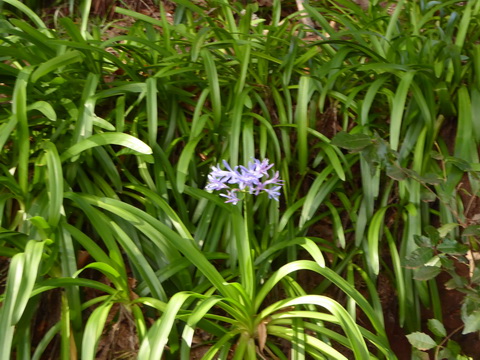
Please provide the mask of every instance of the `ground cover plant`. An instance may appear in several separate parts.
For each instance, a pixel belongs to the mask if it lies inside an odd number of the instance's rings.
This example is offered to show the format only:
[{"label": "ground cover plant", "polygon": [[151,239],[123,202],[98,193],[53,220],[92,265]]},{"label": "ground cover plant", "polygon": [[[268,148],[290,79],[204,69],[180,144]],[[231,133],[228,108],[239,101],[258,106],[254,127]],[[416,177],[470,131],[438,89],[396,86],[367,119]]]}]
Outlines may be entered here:
[{"label": "ground cover plant", "polygon": [[40,359],[468,359],[480,356],[475,340],[480,329],[478,251],[480,103],[479,1],[393,2],[311,1],[299,9],[296,2],[181,1],[148,3],[149,12],[118,2],[112,17],[90,18],[91,2],[65,4],[68,10],[41,13],[36,4],[5,0],[0,5],[0,245],[1,265],[0,352],[5,358]]}]

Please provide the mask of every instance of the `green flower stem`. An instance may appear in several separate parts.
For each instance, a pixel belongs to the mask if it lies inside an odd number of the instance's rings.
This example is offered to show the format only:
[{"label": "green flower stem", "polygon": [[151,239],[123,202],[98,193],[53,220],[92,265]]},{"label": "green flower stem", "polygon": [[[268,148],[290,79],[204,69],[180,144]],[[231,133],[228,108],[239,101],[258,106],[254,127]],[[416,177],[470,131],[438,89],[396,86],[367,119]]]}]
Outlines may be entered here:
[{"label": "green flower stem", "polygon": [[253,299],[255,295],[256,291],[255,276],[254,271],[252,246],[251,242],[254,238],[250,233],[249,220],[251,216],[251,197],[247,197],[244,201],[244,223],[243,221],[244,229],[244,233],[245,239],[242,243],[242,254],[244,258],[242,261],[245,265],[244,266],[244,271],[242,275],[244,278],[244,284],[246,291],[249,296],[249,299]]},{"label": "green flower stem", "polygon": [[249,299],[253,299],[255,292],[255,281],[253,264],[249,232],[248,221],[249,208],[247,204],[247,198],[243,199],[244,211],[244,217],[240,212],[239,207],[234,207],[233,216],[233,227],[235,234],[236,245],[237,249],[240,278],[241,283],[247,294]]},{"label": "green flower stem", "polygon": [[253,210],[252,197],[250,196],[245,196],[243,207],[244,215],[244,220],[245,230],[247,237],[249,241],[251,258],[255,254],[260,254],[261,250],[259,242],[254,234],[253,230],[255,226],[254,218],[253,214],[254,214]]}]

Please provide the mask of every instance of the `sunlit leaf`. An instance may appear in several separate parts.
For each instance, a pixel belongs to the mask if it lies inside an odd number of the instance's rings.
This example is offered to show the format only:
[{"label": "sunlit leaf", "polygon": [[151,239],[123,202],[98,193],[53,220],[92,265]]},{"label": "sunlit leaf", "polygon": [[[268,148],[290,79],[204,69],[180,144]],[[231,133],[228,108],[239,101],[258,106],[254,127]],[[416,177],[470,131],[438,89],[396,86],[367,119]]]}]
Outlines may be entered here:
[{"label": "sunlit leaf", "polygon": [[436,342],[428,335],[424,333],[420,332],[416,332],[406,335],[409,342],[416,348],[420,350],[428,350],[433,348],[437,346]]}]

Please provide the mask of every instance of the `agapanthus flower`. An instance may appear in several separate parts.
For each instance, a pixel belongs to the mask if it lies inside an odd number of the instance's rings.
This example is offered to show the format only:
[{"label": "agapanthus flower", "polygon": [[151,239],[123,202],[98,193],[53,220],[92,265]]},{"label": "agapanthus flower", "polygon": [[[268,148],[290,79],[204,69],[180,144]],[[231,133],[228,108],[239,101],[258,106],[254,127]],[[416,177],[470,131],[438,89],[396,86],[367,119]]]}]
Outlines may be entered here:
[{"label": "agapanthus flower", "polygon": [[219,195],[228,199],[224,202],[227,203],[231,203],[234,205],[236,205],[240,200],[237,196],[237,189],[232,189],[234,190],[227,190],[227,194],[221,194]]},{"label": "agapanthus flower", "polygon": [[219,165],[212,167],[212,171],[208,176],[208,182],[205,189],[209,191],[215,191],[226,190],[226,194],[219,195],[226,198],[226,203],[231,203],[235,205],[241,200],[237,197],[239,192],[248,193],[255,195],[265,192],[270,199],[279,200],[281,187],[283,186],[283,181],[279,179],[279,175],[278,170],[271,178],[268,172],[275,164],[269,164],[269,159],[259,160],[254,158],[246,166],[240,165],[233,168],[224,159],[223,164],[226,170],[221,170]]}]

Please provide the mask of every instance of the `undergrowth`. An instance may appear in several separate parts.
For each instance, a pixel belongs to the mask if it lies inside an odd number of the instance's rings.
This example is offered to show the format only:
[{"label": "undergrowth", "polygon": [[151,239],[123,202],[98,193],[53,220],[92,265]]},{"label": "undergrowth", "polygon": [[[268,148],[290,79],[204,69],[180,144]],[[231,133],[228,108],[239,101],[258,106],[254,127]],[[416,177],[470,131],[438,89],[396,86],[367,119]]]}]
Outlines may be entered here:
[{"label": "undergrowth", "polygon": [[[5,281],[0,312],[0,352],[4,358],[43,359],[53,352],[60,359],[94,359],[108,351],[113,358],[164,359],[369,359],[397,359],[390,328],[403,329],[393,334],[411,342],[415,358],[460,359],[468,358],[453,337],[479,331],[478,217],[480,114],[480,49],[478,45],[480,2],[432,1],[371,2],[366,10],[350,1],[312,1],[299,12],[277,0],[269,7],[223,1],[190,2],[177,0],[168,12],[161,2],[156,18],[118,6],[116,20],[99,22],[89,20],[89,2],[69,17],[58,17],[48,27],[36,13],[17,0],[3,0],[0,30],[0,247]],[[443,321],[445,311],[439,298],[445,284],[435,279],[442,272],[450,275],[447,287],[465,293],[461,314],[462,327],[451,331]],[[380,280],[386,278],[395,309],[381,296]],[[129,337],[130,344],[120,349],[111,341],[120,335]],[[264,171],[254,167],[267,159],[275,166]],[[220,183],[230,188],[227,199],[219,195]],[[274,197],[266,184],[276,185]]]}]

